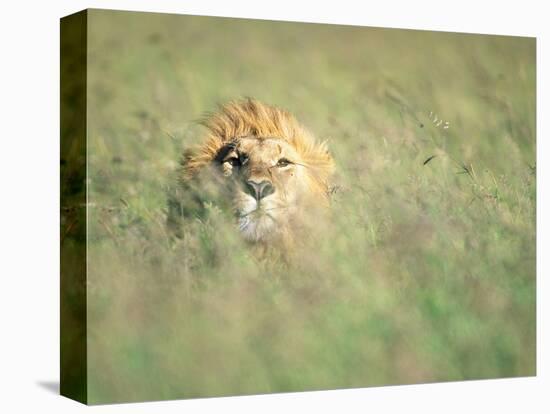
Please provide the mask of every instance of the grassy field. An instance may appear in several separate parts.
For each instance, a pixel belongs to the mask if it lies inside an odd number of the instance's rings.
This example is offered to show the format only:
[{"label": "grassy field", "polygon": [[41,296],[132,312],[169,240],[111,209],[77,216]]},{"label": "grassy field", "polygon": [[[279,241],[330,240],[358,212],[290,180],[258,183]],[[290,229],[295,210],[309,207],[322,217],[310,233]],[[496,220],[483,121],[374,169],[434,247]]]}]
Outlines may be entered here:
[{"label": "grassy field", "polygon": [[[91,11],[89,20],[88,123],[89,214],[88,335],[89,400],[93,403],[326,389],[535,375],[535,148],[535,39],[179,16]],[[257,263],[215,207],[205,221],[189,220],[184,241],[172,244],[165,227],[166,193],[182,148],[199,142],[201,130],[194,121],[223,101],[248,96],[289,109],[321,139],[327,139],[337,164],[336,184],[342,188],[333,201],[334,217],[312,250],[304,251],[301,262],[290,266]]]}]

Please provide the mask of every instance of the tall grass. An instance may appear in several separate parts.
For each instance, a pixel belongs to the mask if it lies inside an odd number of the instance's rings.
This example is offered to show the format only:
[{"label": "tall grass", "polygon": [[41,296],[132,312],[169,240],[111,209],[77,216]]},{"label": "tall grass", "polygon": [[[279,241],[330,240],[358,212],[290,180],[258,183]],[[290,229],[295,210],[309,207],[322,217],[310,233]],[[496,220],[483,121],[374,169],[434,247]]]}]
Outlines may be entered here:
[{"label": "tall grass", "polygon": [[[91,11],[89,27],[89,150],[88,343],[89,397],[92,403],[275,392],[535,375],[535,44],[534,39],[197,17]],[[220,102],[248,95],[289,109],[321,139],[327,139],[337,162],[337,191],[332,204],[333,214],[322,235],[301,252],[301,260],[291,265],[259,262],[243,244],[222,212],[212,205],[206,218],[186,221],[184,239],[173,244],[165,227],[166,191],[182,148],[198,142],[201,130],[193,121]]]}]

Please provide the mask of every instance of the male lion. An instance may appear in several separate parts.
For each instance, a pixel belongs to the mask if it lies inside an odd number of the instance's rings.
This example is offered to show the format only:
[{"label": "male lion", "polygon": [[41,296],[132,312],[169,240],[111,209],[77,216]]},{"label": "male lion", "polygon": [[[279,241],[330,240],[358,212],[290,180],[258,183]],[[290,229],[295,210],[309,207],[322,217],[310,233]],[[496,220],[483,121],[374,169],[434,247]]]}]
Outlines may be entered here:
[{"label": "male lion", "polygon": [[178,176],[178,195],[170,201],[169,223],[176,225],[185,217],[199,214],[205,204],[214,199],[214,204],[229,207],[234,215],[236,226],[246,241],[256,244],[272,245],[277,243],[288,244],[313,220],[319,220],[318,212],[328,206],[329,180],[335,164],[324,143],[319,143],[288,111],[261,103],[253,98],[240,101],[233,101],[221,106],[219,111],[210,115],[200,123],[209,130],[198,147],[184,152]]}]

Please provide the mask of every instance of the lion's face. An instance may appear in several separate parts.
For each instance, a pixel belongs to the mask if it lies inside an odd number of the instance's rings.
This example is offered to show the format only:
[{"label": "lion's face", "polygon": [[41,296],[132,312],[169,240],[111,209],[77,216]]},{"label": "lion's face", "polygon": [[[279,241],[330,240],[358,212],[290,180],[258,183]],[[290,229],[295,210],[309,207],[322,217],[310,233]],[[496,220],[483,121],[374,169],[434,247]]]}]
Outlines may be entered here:
[{"label": "lion's face", "polygon": [[333,160],[325,144],[317,142],[313,135],[303,128],[291,114],[279,108],[263,104],[253,99],[248,99],[238,102],[230,102],[220,107],[218,112],[210,115],[202,122],[209,132],[197,148],[186,151],[182,160],[181,181],[185,190],[195,189],[183,201],[170,204],[170,222],[177,222],[178,218],[192,213],[198,207],[208,204],[214,199],[214,205],[226,207],[231,206],[240,232],[249,242],[276,242],[278,238],[285,246],[289,240],[295,240],[309,224],[317,225],[319,217],[317,213],[328,205],[328,181],[333,169]]},{"label": "lion's face", "polygon": [[274,138],[259,138],[252,136],[238,139],[239,141],[228,145],[221,150],[218,159],[221,169],[226,180],[239,229],[244,237],[250,241],[257,241],[266,240],[276,236],[278,232],[287,227],[300,213],[300,207],[308,202],[308,188],[304,175],[304,167],[298,154],[291,145],[280,139]]}]

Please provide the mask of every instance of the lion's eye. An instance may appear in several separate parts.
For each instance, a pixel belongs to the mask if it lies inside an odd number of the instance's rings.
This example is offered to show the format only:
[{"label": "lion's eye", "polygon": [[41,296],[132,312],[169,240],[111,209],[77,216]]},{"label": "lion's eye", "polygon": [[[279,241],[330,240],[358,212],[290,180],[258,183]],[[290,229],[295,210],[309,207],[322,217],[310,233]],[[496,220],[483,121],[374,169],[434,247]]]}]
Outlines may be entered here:
[{"label": "lion's eye", "polygon": [[282,159],[279,159],[276,165],[278,167],[284,167],[289,165],[290,163],[291,165],[291,161],[285,158],[280,158]]},{"label": "lion's eye", "polygon": [[238,157],[232,157],[228,159],[224,162],[228,162],[231,166],[240,166],[241,164],[241,163]]}]

